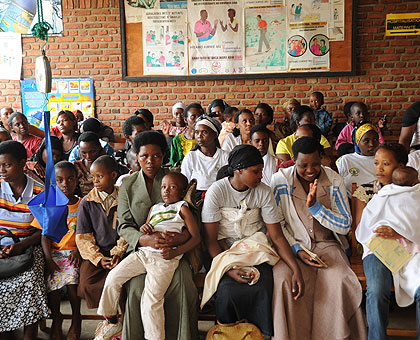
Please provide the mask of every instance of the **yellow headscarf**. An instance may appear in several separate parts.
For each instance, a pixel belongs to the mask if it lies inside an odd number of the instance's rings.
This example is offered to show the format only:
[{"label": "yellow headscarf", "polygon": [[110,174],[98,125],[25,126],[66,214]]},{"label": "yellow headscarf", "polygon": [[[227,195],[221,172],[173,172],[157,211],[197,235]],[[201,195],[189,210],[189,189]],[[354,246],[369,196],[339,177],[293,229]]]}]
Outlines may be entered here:
[{"label": "yellow headscarf", "polygon": [[377,132],[377,130],[375,126],[370,123],[365,123],[356,129],[355,134],[355,145],[358,145],[363,136],[368,132],[372,130],[376,132]]}]

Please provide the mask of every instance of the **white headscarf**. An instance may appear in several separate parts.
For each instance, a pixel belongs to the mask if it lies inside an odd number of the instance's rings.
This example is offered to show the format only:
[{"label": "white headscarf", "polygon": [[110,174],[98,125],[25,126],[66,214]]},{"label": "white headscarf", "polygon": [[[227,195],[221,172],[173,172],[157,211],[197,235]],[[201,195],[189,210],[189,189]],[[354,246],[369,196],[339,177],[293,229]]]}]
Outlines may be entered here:
[{"label": "white headscarf", "polygon": [[179,109],[185,110],[185,104],[181,102],[177,102],[179,103],[174,104],[172,108],[172,113],[174,118],[176,118],[176,115],[177,109],[181,108]]}]

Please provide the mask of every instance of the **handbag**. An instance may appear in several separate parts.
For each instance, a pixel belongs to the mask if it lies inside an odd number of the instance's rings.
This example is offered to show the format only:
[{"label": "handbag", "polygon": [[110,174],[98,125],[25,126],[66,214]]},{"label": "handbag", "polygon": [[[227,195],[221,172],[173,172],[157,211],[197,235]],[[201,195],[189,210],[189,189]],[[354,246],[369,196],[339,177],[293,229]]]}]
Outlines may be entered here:
[{"label": "handbag", "polygon": [[217,325],[213,326],[207,333],[206,340],[263,340],[263,336],[261,332],[258,327],[253,324],[248,323],[246,319],[243,319],[235,323],[227,324],[223,324],[217,321]]},{"label": "handbag", "polygon": [[58,244],[68,231],[67,221],[68,209],[68,199],[56,185],[56,183],[50,136],[50,112],[45,110],[43,119],[44,123],[45,142],[47,153],[47,158],[45,176],[45,190],[37,195],[28,203],[28,207],[36,220],[37,220],[42,228],[42,234]]},{"label": "handbag", "polygon": [[[28,246],[22,254],[4,258],[0,259],[0,279],[4,279],[15,275],[21,273],[30,268],[33,262],[33,246]],[[1,231],[6,232],[6,234],[0,235],[0,241],[4,238],[8,237],[13,239],[14,243],[20,242],[19,237],[15,235],[9,230],[5,228],[0,228]]]}]

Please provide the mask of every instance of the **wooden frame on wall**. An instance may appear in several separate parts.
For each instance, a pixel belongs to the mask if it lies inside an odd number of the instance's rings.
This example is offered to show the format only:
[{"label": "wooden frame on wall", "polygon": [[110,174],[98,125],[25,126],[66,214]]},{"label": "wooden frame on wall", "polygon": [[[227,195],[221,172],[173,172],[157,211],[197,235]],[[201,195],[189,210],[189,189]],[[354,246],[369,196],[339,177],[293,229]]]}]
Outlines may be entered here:
[{"label": "wooden frame on wall", "polygon": [[184,80],[208,80],[231,79],[281,78],[318,77],[325,77],[350,76],[356,74],[355,61],[356,57],[355,44],[356,34],[356,18],[357,0],[345,0],[345,41],[330,41],[330,71],[322,72],[288,72],[266,73],[239,74],[233,75],[181,75],[177,76],[169,75],[144,75],[143,70],[142,23],[126,23],[124,5],[124,0],[120,0],[121,47],[122,61],[122,72],[124,81],[151,81]]}]

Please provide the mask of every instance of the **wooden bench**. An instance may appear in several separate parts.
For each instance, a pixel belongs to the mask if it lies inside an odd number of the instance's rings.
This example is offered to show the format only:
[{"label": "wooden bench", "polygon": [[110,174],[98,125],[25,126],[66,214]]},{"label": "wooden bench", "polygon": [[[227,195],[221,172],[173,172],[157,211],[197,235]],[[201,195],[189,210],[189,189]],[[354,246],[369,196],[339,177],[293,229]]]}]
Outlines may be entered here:
[{"label": "wooden bench", "polygon": [[[355,234],[357,227],[355,219],[356,215],[356,208],[355,210],[356,202],[356,198],[352,196],[351,200],[352,224],[351,250],[352,254],[350,258],[350,263],[352,269],[356,275],[364,291],[367,289],[367,282],[366,277],[364,273],[362,257],[358,250],[358,243],[356,239]],[[387,335],[389,336],[412,337],[416,337],[416,329],[405,329],[391,328],[387,328]],[[353,194],[357,187],[357,183],[352,183],[352,192]],[[392,292],[394,289],[392,286]]]},{"label": "wooden bench", "polygon": [[[201,321],[212,321],[216,322],[216,318],[215,311],[214,309],[211,309],[206,312],[199,310],[198,316],[198,320]],[[206,274],[204,273],[197,273],[194,277],[194,282],[199,292],[200,299],[201,297],[202,292],[204,285],[205,278]],[[103,316],[95,314],[83,314],[82,316],[82,320],[103,320]],[[63,314],[63,318],[66,319],[71,319],[72,315],[70,314]]]}]

